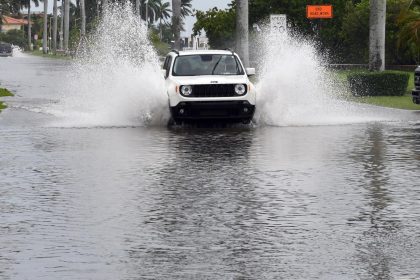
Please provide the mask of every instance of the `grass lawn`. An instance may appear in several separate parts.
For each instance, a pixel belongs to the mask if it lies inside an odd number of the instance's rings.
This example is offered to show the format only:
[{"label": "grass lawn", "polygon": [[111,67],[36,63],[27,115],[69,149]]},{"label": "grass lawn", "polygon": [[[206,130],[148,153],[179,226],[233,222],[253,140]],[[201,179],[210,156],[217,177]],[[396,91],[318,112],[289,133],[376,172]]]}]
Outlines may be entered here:
[{"label": "grass lawn", "polygon": [[[7,89],[1,88],[0,89],[0,97],[11,96],[13,96],[13,94],[9,91]],[[0,101],[0,113],[1,111],[1,110],[6,108],[7,107],[4,103]]]},{"label": "grass lawn", "polygon": [[[412,102],[411,91],[414,87],[414,71],[408,72],[410,76],[407,88],[405,95],[401,96],[382,96],[360,97],[350,96],[349,100],[361,103],[369,104],[373,105],[393,108],[411,110],[420,110],[420,105],[415,104]],[[337,72],[338,78],[343,81],[347,81],[347,76],[352,73],[363,71],[364,70],[342,70]]]},{"label": "grass lawn", "polygon": [[27,52],[28,54],[36,56],[44,57],[48,58],[57,59],[71,60],[73,58],[70,56],[66,56],[62,54],[57,54],[55,55],[51,53],[47,54],[45,54],[41,51],[37,50],[35,50],[31,52]]}]

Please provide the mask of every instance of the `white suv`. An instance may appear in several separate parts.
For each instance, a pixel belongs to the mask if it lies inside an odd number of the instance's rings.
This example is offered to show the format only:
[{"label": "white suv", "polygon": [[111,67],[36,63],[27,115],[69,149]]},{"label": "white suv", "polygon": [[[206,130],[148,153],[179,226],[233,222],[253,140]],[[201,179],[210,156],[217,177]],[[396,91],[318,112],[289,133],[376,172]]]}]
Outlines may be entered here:
[{"label": "white suv", "polygon": [[238,55],[232,51],[212,50],[198,51],[171,51],[166,58],[163,69],[166,81],[166,87],[169,100],[169,105],[172,121],[178,124],[193,120],[220,120],[237,122],[250,123],[255,112],[256,96],[255,88],[248,78],[250,76],[255,75],[255,68],[249,68],[245,69]]}]

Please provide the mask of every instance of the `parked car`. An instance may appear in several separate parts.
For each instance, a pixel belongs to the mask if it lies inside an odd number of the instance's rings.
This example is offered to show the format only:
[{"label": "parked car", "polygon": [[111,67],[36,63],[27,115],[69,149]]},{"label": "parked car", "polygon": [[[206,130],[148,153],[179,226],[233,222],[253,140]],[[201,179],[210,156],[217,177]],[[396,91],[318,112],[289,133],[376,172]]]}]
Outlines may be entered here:
[{"label": "parked car", "polygon": [[171,51],[167,56],[164,63],[163,70],[166,81],[166,88],[169,101],[169,108],[173,122],[178,124],[190,121],[205,120],[221,120],[231,122],[237,122],[250,123],[255,113],[256,97],[256,91],[254,85],[249,81],[248,77],[256,74],[254,68],[245,68],[238,55],[232,51],[224,50],[192,50],[190,51]]},{"label": "parked car", "polygon": [[412,90],[412,94],[413,102],[416,104],[420,104],[420,66],[416,68],[414,77],[414,81],[415,89]]},{"label": "parked car", "polygon": [[7,43],[1,42],[0,43],[0,57],[5,57],[12,56],[13,54],[12,45]]}]

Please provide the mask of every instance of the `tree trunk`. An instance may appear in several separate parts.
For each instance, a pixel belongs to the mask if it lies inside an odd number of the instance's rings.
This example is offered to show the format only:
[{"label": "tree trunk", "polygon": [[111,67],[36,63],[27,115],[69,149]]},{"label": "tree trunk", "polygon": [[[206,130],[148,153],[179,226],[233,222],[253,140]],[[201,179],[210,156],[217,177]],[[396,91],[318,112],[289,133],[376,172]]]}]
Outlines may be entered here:
[{"label": "tree trunk", "polygon": [[173,12],[172,19],[172,25],[174,36],[174,42],[175,40],[174,48],[178,50],[180,50],[181,46],[180,45],[180,37],[182,20],[181,17],[181,0],[172,0],[172,14]]},{"label": "tree trunk", "polygon": [[57,46],[57,36],[58,22],[58,18],[57,13],[58,15],[57,6],[57,0],[54,0],[53,9],[53,28],[52,41],[52,50],[54,54],[56,54]]},{"label": "tree trunk", "polygon": [[65,0],[62,0],[62,2],[60,14],[61,14],[60,21],[60,31],[59,35],[60,35],[59,49],[62,50],[63,50],[63,42],[64,26],[64,4]]},{"label": "tree trunk", "polygon": [[159,36],[161,41],[163,36],[162,29],[162,17],[160,17],[159,22],[159,31],[160,35]]},{"label": "tree trunk", "polygon": [[108,0],[102,0],[102,11],[103,13],[108,5]]},{"label": "tree trunk", "polygon": [[139,18],[140,18],[140,0],[136,0],[135,5],[136,16]]},{"label": "tree trunk", "polygon": [[64,47],[63,45],[65,53],[67,54],[69,50],[69,29],[70,17],[69,19],[70,13],[70,0],[65,0],[64,9]]},{"label": "tree trunk", "polygon": [[248,0],[236,0],[236,51],[241,58],[243,63],[245,67],[249,67],[249,13]]},{"label": "tree trunk", "polygon": [[28,47],[30,51],[33,51],[32,42],[31,25],[31,0],[28,0]]},{"label": "tree trunk", "polygon": [[46,54],[48,53],[48,0],[44,0],[44,4],[43,27],[43,53]]},{"label": "tree trunk", "polygon": [[145,8],[145,15],[146,25],[148,28],[149,24],[149,18],[148,20],[149,13],[148,0],[146,0],[145,5],[146,10]]},{"label": "tree trunk", "polygon": [[370,27],[369,34],[369,71],[385,71],[385,39],[386,17],[386,0],[370,0],[370,18],[369,23]]},{"label": "tree trunk", "polygon": [[86,19],[85,4],[85,0],[80,0],[80,4],[81,22],[81,38],[85,37],[86,33]]}]

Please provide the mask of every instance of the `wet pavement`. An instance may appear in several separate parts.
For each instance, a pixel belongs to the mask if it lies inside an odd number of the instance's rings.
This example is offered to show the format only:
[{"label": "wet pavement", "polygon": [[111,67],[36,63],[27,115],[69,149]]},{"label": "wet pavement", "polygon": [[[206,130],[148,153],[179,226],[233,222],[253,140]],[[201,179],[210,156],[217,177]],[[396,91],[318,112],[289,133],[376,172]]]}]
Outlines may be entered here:
[{"label": "wet pavement", "polygon": [[279,127],[265,126],[216,129],[169,129],[164,126],[142,127],[60,127],[47,125],[56,117],[42,110],[48,104],[57,102],[61,99],[56,89],[66,77],[69,62],[24,56],[0,61],[0,86],[9,88],[16,93],[15,97],[6,99],[11,107],[0,114],[0,141],[2,149],[0,159],[0,279],[420,279],[420,113],[399,111],[394,121],[319,126]]}]

